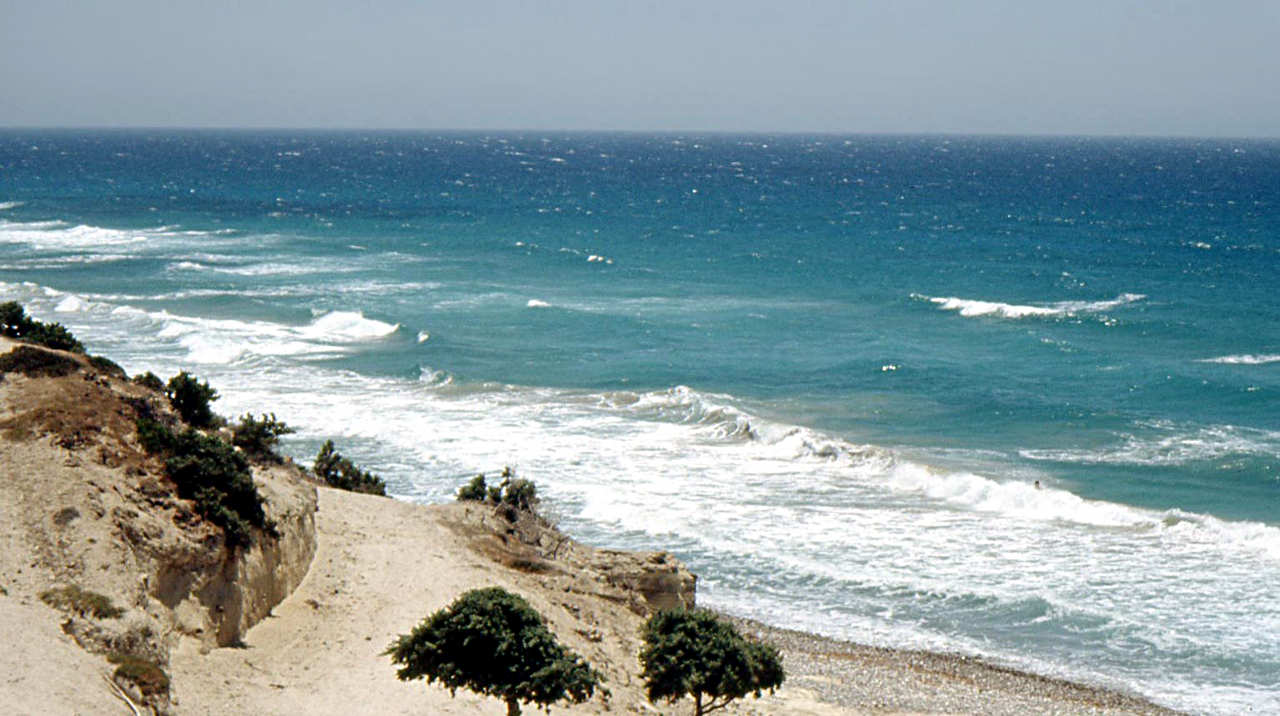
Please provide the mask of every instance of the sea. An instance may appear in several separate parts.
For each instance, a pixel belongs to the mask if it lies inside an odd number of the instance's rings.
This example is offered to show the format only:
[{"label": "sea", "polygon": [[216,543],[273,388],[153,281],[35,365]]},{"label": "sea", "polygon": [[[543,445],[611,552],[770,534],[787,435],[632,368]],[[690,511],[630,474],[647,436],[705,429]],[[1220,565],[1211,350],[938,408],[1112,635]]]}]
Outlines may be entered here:
[{"label": "sea", "polygon": [[59,130],[0,130],[0,299],[20,301],[36,319],[59,322],[131,373],[191,371],[215,386],[220,414],[271,413],[295,428],[281,449],[307,466],[324,440],[385,479],[397,499],[447,503],[471,476],[509,468],[537,483],[545,511],[577,539],[603,547],[671,551],[698,575],[698,602],[730,613],[862,643],[972,654],[1011,667],[1128,691],[1195,714],[1280,713],[1280,140],[660,133]]}]

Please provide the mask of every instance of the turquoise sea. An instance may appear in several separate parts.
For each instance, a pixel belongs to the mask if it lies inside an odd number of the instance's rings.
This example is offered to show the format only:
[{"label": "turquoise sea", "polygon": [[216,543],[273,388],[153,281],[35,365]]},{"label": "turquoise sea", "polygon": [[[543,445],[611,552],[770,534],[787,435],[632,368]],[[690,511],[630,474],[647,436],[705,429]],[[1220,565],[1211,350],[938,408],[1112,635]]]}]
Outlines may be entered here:
[{"label": "turquoise sea", "polygon": [[1251,140],[647,134],[87,131],[0,130],[0,299],[21,301],[36,318],[59,322],[131,372],[192,370],[220,390],[220,413],[271,412],[298,428],[285,450],[307,464],[324,438],[385,478],[400,499],[445,502],[469,476],[510,466],[537,483],[567,531],[598,546],[671,550],[700,575],[699,600],[730,612],[860,642],[976,653],[1008,665],[1144,694],[1163,704],[1200,713],[1280,712],[1280,142]]}]

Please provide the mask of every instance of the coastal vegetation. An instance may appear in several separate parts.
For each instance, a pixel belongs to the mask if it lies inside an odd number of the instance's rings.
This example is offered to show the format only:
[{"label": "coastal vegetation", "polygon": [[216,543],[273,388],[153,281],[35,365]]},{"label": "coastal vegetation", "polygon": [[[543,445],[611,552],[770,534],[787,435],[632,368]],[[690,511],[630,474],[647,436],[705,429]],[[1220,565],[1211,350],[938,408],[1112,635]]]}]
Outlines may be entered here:
[{"label": "coastal vegetation", "polygon": [[472,501],[485,502],[517,511],[526,512],[535,510],[539,502],[535,483],[526,479],[516,478],[514,472],[510,467],[506,467],[501,474],[502,482],[494,486],[488,485],[484,474],[478,474],[466,485],[459,489],[457,496],[458,501]]},{"label": "coastal vegetation", "polygon": [[85,353],[84,347],[65,326],[59,323],[47,323],[32,319],[21,304],[13,301],[0,304],[0,335],[44,346],[50,348],[78,353]]},{"label": "coastal vegetation", "polygon": [[186,423],[196,428],[212,427],[215,423],[215,416],[210,407],[210,402],[219,399],[216,391],[205,381],[201,381],[186,372],[182,371],[170,379],[166,386],[166,393],[172,406],[181,416]]},{"label": "coastal vegetation", "polygon": [[125,610],[114,605],[109,597],[95,592],[83,589],[75,584],[48,590],[40,594],[41,600],[52,607],[84,617],[89,616],[100,619],[116,619],[123,615]]},{"label": "coastal vegetation", "polygon": [[322,446],[314,461],[312,470],[316,477],[322,480],[331,487],[354,492],[386,496],[385,482],[375,475],[358,467],[349,459],[337,452],[332,440],[327,440]]},{"label": "coastal vegetation", "polygon": [[459,687],[505,701],[508,716],[521,714],[520,704],[534,703],[545,709],[555,702],[583,703],[591,698],[597,688],[601,688],[602,676],[578,655],[558,643],[541,616],[524,599],[501,588],[493,587],[465,592],[448,607],[432,614],[409,634],[400,636],[385,652],[399,668],[396,676],[403,681],[425,678],[429,684],[438,682],[454,695]]},{"label": "coastal vegetation", "polygon": [[196,511],[205,518],[224,529],[230,546],[248,545],[252,539],[251,527],[272,530],[262,506],[264,500],[254,484],[247,459],[226,442],[191,428],[177,434],[163,423],[147,418],[138,418],[136,425],[140,443],[148,453],[163,456],[166,474],[176,484],[179,497],[194,500]]},{"label": "coastal vegetation", "polygon": [[657,612],[645,624],[642,631],[644,647],[639,656],[648,699],[654,703],[662,699],[672,704],[687,695],[693,699],[695,716],[725,708],[733,701],[750,694],[757,698],[766,690],[772,693],[783,683],[785,676],[780,655],[775,647],[744,638],[733,626],[707,611],[671,610]]},{"label": "coastal vegetation", "polygon": [[29,346],[19,346],[0,356],[0,372],[7,373],[11,372],[20,373],[29,377],[59,377],[68,375],[81,367],[75,360],[62,354]]},{"label": "coastal vegetation", "polygon": [[275,413],[263,414],[258,419],[246,412],[232,428],[232,444],[241,449],[252,458],[277,463],[283,462],[283,459],[276,451],[280,436],[297,432],[294,428],[277,419]]},{"label": "coastal vegetation", "polygon": [[108,661],[118,666],[112,675],[117,679],[132,682],[145,697],[167,694],[170,682],[169,677],[155,661],[122,652],[118,652],[108,655]]}]

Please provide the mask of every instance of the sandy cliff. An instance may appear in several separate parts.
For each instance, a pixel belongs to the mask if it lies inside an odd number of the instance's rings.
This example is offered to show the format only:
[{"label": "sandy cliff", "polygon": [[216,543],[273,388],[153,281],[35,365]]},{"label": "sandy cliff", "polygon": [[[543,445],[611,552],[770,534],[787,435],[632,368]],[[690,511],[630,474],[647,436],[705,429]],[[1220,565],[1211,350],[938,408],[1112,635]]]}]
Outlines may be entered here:
[{"label": "sandy cliff", "polygon": [[[233,645],[303,580],[315,551],[315,489],[282,466],[256,466],[254,478],[266,500],[265,511],[276,526],[276,536],[260,532],[248,549],[227,549],[222,531],[195,515],[189,501],[178,499],[157,458],[149,456],[138,446],[133,424],[140,409],[166,414],[166,402],[155,392],[133,384],[106,365],[98,367],[73,354],[50,353],[74,364],[64,376],[45,376],[6,371],[0,384],[0,584],[5,591],[0,607],[7,614],[5,634],[23,634],[17,626],[53,630],[59,634],[48,646],[80,664],[85,657],[60,648],[71,640],[99,658],[90,672],[79,668],[73,680],[59,670],[39,668],[39,658],[16,670],[24,692],[39,693],[76,684],[76,690],[111,689],[94,674],[115,671],[101,657],[113,654],[131,655],[166,667],[170,649],[185,637],[216,645]],[[105,619],[72,608],[50,609],[41,595],[66,587],[100,594],[124,613]],[[136,698],[166,708],[163,693],[145,699],[127,679],[121,683]],[[34,654],[47,639],[39,638],[24,645]]]}]

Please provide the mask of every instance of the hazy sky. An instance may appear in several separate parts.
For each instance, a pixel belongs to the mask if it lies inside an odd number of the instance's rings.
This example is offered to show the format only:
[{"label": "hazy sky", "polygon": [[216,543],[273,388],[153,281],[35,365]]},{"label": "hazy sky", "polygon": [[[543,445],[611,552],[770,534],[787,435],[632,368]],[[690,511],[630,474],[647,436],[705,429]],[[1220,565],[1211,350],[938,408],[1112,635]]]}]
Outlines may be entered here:
[{"label": "hazy sky", "polygon": [[372,128],[715,130],[1280,136],[1280,0],[1130,1],[1123,0],[811,1],[716,0],[679,2],[594,0],[531,2],[472,0],[454,2],[289,0],[110,0],[0,0],[0,126],[368,127]]}]

